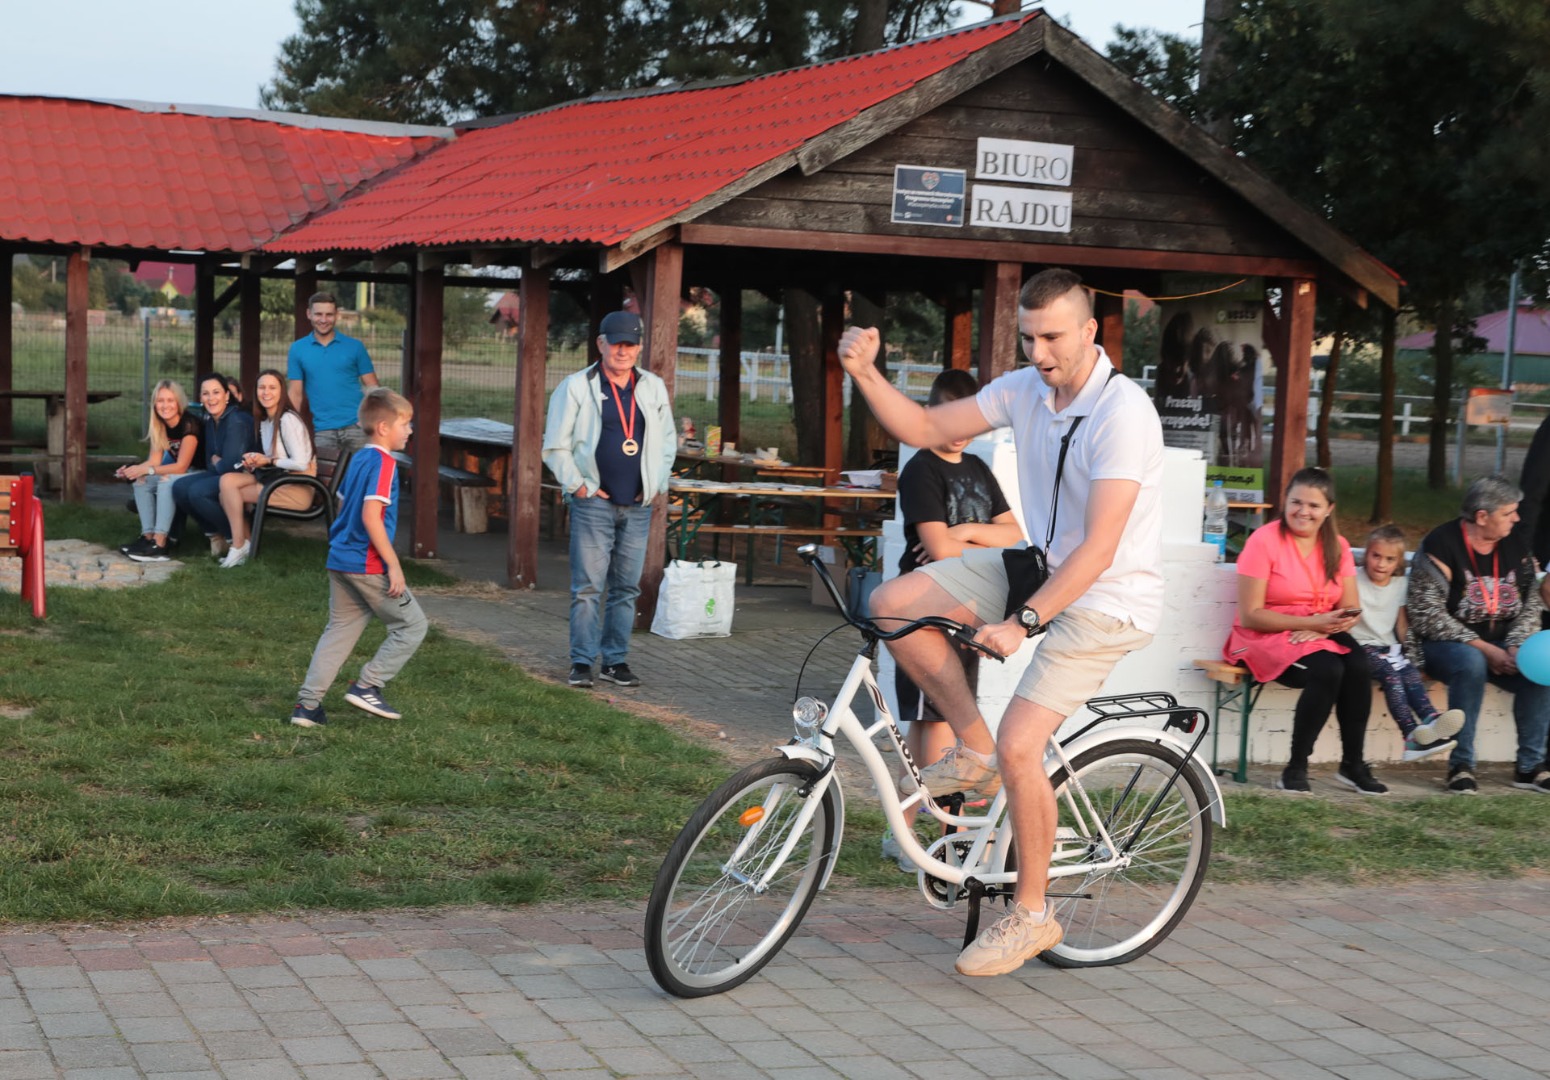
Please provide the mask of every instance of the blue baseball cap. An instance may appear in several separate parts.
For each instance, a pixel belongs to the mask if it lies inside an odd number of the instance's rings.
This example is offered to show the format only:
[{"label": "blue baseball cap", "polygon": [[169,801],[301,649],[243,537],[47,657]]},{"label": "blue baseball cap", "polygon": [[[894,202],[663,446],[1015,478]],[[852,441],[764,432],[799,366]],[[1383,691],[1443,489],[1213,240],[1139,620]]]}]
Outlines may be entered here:
[{"label": "blue baseball cap", "polygon": [[641,342],[643,330],[642,322],[638,315],[623,310],[613,312],[604,317],[600,325],[600,335],[610,344],[628,343],[637,345]]}]

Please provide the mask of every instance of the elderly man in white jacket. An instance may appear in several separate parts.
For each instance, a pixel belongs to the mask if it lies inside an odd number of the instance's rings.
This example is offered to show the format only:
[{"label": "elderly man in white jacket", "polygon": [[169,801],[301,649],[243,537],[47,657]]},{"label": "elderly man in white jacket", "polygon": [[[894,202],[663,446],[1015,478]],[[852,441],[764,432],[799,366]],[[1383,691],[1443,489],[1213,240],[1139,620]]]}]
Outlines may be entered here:
[{"label": "elderly man in white jacket", "polygon": [[637,368],[642,334],[641,319],[633,312],[615,311],[602,320],[598,342],[601,361],[563,379],[549,401],[542,457],[566,494],[570,509],[571,602],[570,615],[570,686],[593,687],[592,662],[600,658],[599,679],[632,688],[641,684],[626,662],[649,533],[652,499],[667,490],[677,446],[671,399],[663,379]]}]

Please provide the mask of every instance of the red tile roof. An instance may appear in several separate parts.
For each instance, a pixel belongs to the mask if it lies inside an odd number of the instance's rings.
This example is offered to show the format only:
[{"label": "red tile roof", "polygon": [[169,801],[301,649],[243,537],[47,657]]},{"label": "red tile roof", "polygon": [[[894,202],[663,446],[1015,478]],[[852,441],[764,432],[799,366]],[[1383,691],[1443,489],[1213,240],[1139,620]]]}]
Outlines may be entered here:
[{"label": "red tile roof", "polygon": [[1011,34],[1040,13],[994,22],[887,50],[720,85],[579,101],[489,127],[465,131],[454,141],[265,247],[276,252],[375,251],[404,245],[435,246],[498,242],[615,244],[690,207],[769,162]]},{"label": "red tile roof", "polygon": [[309,119],[191,113],[175,107],[127,107],[123,104],[40,97],[0,96],[0,239],[162,250],[251,251],[370,180],[443,142],[431,129],[398,129],[399,133],[379,134],[357,125]]}]

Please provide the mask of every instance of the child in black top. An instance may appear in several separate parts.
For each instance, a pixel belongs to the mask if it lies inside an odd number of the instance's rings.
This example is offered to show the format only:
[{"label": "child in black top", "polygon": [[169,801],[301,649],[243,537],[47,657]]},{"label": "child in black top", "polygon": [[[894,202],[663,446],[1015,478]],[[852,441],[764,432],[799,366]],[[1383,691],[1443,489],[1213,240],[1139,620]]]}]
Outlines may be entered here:
[{"label": "child in black top", "polygon": [[[898,565],[901,574],[933,561],[957,557],[970,547],[1010,547],[1023,539],[1022,532],[989,466],[976,455],[965,453],[966,439],[920,450],[901,470],[898,485],[899,507],[904,520],[905,550]],[[932,764],[957,742],[955,734],[932,703],[899,668],[894,669],[900,720],[910,721],[906,745],[918,765]],[[979,386],[967,370],[951,369],[943,371],[933,383],[927,403],[932,406],[975,395]],[[972,692],[977,690],[978,653],[968,650],[958,651]],[[914,874],[916,867],[901,857],[891,833],[884,836],[883,855],[899,859],[900,868]]]}]

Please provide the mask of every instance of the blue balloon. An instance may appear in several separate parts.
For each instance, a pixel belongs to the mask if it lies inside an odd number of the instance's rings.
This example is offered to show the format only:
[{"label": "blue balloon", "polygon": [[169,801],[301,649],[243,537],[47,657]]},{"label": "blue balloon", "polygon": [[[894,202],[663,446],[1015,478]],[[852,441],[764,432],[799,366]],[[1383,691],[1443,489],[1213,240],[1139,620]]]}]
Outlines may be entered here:
[{"label": "blue balloon", "polygon": [[1550,686],[1550,630],[1543,630],[1530,636],[1518,649],[1517,662],[1521,674],[1537,684]]}]

